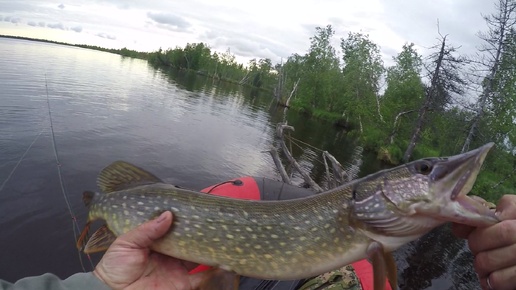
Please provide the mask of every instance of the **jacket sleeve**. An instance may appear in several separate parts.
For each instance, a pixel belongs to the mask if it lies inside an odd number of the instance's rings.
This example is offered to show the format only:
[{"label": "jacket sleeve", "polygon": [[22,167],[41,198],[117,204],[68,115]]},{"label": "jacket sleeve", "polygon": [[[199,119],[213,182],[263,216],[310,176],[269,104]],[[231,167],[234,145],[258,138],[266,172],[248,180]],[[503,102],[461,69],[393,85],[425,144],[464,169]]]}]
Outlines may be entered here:
[{"label": "jacket sleeve", "polygon": [[90,272],[87,273],[78,273],[71,276],[64,280],[59,279],[59,277],[49,273],[44,274],[40,276],[30,277],[24,278],[19,280],[13,284],[2,280],[0,280],[0,290],[31,290],[35,289],[48,290],[82,290],[84,289],[109,290],[111,289]]}]

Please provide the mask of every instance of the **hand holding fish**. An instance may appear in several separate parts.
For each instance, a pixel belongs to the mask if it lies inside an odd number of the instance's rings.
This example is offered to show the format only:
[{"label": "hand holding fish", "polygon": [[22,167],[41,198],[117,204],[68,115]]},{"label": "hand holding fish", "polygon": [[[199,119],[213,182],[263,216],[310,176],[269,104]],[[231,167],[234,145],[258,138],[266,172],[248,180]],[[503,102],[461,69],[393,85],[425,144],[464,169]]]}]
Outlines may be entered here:
[{"label": "hand holding fish", "polygon": [[172,212],[166,211],[158,217],[117,238],[110,247],[96,267],[94,273],[98,278],[113,289],[163,289],[186,290],[195,289],[203,279],[203,273],[189,275],[187,272],[197,265],[151,251],[149,247],[154,241],[160,238],[167,232],[171,225],[172,221]]},{"label": "hand holding fish", "polygon": [[454,230],[455,234],[468,240],[468,244],[472,252],[475,256],[474,266],[483,289],[488,290],[512,290],[516,289],[516,195],[504,195],[497,204],[496,211],[498,216],[502,221],[494,225],[483,228],[473,228],[461,225],[454,225]]}]

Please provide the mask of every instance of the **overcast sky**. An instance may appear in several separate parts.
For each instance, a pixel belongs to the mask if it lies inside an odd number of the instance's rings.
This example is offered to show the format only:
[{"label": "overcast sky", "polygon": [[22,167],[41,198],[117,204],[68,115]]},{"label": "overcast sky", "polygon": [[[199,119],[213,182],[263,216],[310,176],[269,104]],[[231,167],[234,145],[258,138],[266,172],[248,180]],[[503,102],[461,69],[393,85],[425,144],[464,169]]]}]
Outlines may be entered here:
[{"label": "overcast sky", "polygon": [[150,51],[183,46],[187,43],[204,42],[217,51],[231,50],[242,63],[252,58],[270,58],[276,63],[294,53],[305,54],[309,46],[309,38],[314,34],[316,26],[332,25],[336,31],[335,48],[339,51],[339,39],[346,36],[349,31],[367,33],[373,41],[380,45],[384,60],[388,66],[405,42],[414,42],[422,54],[427,54],[427,48],[437,43],[437,19],[439,19],[441,34],[448,34],[452,44],[462,46],[460,52],[472,54],[480,42],[476,35],[478,31],[486,29],[481,14],[491,14],[494,8],[494,0],[383,0],[300,0],[296,1],[266,0],[257,1],[235,0],[91,0],[65,0],[61,1],[41,0],[0,0],[0,34],[18,35],[74,43],[80,43],[112,48],[125,47],[141,51]]}]

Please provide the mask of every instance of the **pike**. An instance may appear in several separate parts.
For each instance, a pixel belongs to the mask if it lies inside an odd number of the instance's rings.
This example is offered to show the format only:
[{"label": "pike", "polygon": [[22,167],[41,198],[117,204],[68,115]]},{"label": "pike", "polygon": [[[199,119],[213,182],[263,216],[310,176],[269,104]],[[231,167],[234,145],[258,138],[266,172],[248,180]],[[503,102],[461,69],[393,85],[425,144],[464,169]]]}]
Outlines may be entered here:
[{"label": "pike", "polygon": [[[292,200],[274,201],[257,201],[226,198],[179,188],[165,183],[151,173],[123,161],[114,162],[99,173],[97,184],[104,194],[85,192],[82,199],[89,208],[88,222],[76,245],[88,253],[105,250],[115,238],[166,211],[171,211],[175,217],[171,229],[164,237],[152,245],[152,250],[174,257],[215,267],[225,274],[229,273],[263,279],[286,280],[306,278],[327,272],[368,257],[373,263],[375,289],[384,289],[386,277],[396,290],[396,265],[390,252],[447,222],[455,222],[475,226],[489,226],[499,221],[492,211],[479,200],[467,196],[475,181],[484,160],[493,143],[489,143],[472,151],[449,157],[426,158],[378,172],[317,195]],[[91,221],[101,218],[107,222],[86,242]],[[211,283],[205,282],[205,289],[214,289]]]}]

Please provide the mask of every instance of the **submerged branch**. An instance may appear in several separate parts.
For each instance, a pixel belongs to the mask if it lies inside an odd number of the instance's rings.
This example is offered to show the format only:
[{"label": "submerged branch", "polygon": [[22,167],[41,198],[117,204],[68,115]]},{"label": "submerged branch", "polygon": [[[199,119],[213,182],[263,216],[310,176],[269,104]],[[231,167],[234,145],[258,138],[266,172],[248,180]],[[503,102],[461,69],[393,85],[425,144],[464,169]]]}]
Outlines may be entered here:
[{"label": "submerged branch", "polygon": [[293,157],[289,151],[286,144],[284,140],[283,130],[285,129],[294,131],[294,127],[283,124],[278,124],[277,129],[277,134],[279,138],[279,142],[282,148],[285,155],[291,164],[301,175],[307,184],[317,192],[321,192],[324,190],[305,172],[303,171],[301,167]]},{"label": "submerged branch", "polygon": [[282,178],[283,182],[291,185],[293,183],[292,182],[285,169],[281,162],[278,152],[276,148],[272,147],[268,152],[270,153],[277,168]]}]

